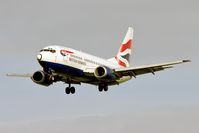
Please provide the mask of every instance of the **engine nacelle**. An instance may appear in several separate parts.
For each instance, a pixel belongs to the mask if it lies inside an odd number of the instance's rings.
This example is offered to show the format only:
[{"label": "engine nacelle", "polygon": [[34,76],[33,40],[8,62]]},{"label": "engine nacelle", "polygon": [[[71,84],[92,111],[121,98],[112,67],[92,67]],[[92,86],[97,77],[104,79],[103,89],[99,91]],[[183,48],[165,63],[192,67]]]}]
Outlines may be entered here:
[{"label": "engine nacelle", "polygon": [[113,70],[107,67],[103,66],[100,66],[96,68],[94,72],[95,77],[98,79],[102,80],[106,80],[107,79],[112,80],[116,79],[116,77],[113,72]]},{"label": "engine nacelle", "polygon": [[53,82],[48,74],[47,74],[43,71],[36,71],[31,78],[33,82],[34,82],[41,85],[48,86],[52,84]]}]

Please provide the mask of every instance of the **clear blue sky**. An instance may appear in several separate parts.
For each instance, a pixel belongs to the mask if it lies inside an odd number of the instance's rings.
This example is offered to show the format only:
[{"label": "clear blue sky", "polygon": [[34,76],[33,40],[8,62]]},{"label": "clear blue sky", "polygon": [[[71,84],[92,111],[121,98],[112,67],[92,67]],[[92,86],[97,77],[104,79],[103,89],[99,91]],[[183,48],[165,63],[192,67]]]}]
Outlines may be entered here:
[{"label": "clear blue sky", "polygon": [[[154,133],[171,133],[197,133],[199,130],[199,80],[198,76],[199,72],[198,49],[199,20],[198,15],[199,10],[197,1],[184,1],[176,0],[160,1],[156,0],[146,1],[141,0],[107,1],[103,0],[97,1],[86,0],[81,2],[77,1],[54,1],[40,0],[20,1],[8,0],[6,1],[0,1],[0,58],[1,62],[0,77],[0,131],[9,133],[14,132],[60,132],[60,133],[68,131],[73,133],[80,132],[125,132],[130,133],[134,132],[141,133],[149,132]],[[157,73],[155,77],[152,74],[141,76],[126,83],[118,86],[113,87],[106,93],[99,93],[96,86],[84,85],[76,86],[78,92],[74,95],[65,95],[64,88],[68,85],[61,83],[55,84],[47,88],[34,84],[30,79],[5,77],[6,73],[13,72],[24,73],[37,71],[41,69],[36,59],[36,55],[41,48],[47,45],[55,44],[62,45],[93,54],[105,58],[111,57],[116,53],[125,34],[128,26],[134,26],[134,40],[132,64],[134,66],[157,63],[182,59],[190,59],[194,62],[187,64],[178,65],[173,69],[167,70]]]}]

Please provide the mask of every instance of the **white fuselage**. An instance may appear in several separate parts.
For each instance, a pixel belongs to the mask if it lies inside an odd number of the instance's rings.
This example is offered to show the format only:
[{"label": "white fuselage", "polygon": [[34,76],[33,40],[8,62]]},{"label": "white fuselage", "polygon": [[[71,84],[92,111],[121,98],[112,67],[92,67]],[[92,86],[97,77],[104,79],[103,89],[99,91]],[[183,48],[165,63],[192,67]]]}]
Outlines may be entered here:
[{"label": "white fuselage", "polygon": [[[84,77],[85,73],[89,74],[90,73],[94,73],[95,68],[97,68],[99,66],[104,66],[112,69],[122,67],[117,64],[108,60],[97,57],[86,53],[69,48],[61,46],[48,46],[44,48],[43,48],[38,55],[37,58],[39,61],[44,63],[40,63],[44,70],[47,69],[51,69],[57,73],[62,74],[60,75],[71,77],[75,80],[83,82],[85,82],[85,83],[91,79],[89,78]],[[124,77],[117,80],[117,83],[112,83],[114,84],[118,84],[122,82],[124,82],[132,78],[129,76],[126,77]]]},{"label": "white fuselage", "polygon": [[[116,68],[120,67],[118,64],[111,62],[105,59],[100,58],[86,53],[69,48],[61,46],[48,46],[43,49],[53,49],[57,52],[54,53],[50,52],[42,51],[39,53],[43,56],[42,57],[41,61],[47,61],[61,64],[69,66],[83,70],[84,70],[87,68],[94,68],[101,65],[104,66],[106,66],[112,68]],[[63,54],[59,53],[62,51],[63,51]],[[64,54],[66,55],[63,55]]]}]

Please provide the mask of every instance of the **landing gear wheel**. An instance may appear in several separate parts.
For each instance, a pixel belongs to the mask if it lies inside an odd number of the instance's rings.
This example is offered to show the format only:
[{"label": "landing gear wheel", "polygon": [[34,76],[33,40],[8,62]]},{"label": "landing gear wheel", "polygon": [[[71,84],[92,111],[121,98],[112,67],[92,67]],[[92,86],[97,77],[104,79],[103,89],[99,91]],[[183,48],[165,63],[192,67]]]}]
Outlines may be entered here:
[{"label": "landing gear wheel", "polygon": [[70,87],[66,87],[65,92],[67,93],[65,94],[70,94],[71,90],[70,92]]},{"label": "landing gear wheel", "polygon": [[72,87],[71,86],[70,91],[73,95],[75,93],[75,89],[76,88]]},{"label": "landing gear wheel", "polygon": [[99,85],[98,88],[98,89],[101,93],[103,90],[103,86]]},{"label": "landing gear wheel", "polygon": [[108,91],[108,85],[99,85],[98,88],[98,89],[101,93],[104,89],[104,91]]},{"label": "landing gear wheel", "polygon": [[108,91],[108,86],[106,84],[104,87],[104,91]]}]

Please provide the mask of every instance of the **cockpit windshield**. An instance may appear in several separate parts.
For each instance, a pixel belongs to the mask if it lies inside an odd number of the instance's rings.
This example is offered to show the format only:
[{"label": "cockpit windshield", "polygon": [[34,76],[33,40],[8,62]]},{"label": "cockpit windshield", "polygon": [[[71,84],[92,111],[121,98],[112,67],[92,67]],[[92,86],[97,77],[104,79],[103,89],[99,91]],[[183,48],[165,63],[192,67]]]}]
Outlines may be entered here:
[{"label": "cockpit windshield", "polygon": [[48,52],[55,53],[57,51],[51,48],[47,48],[49,49],[43,49],[39,51],[41,52],[43,51]]}]

